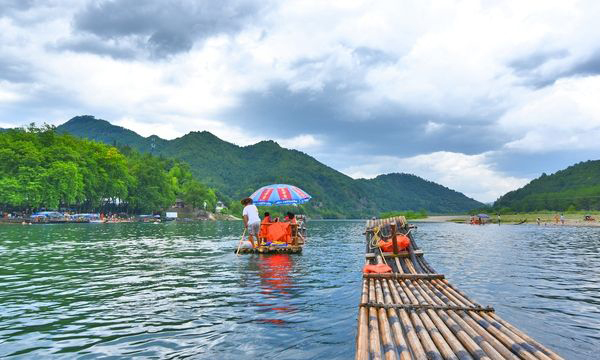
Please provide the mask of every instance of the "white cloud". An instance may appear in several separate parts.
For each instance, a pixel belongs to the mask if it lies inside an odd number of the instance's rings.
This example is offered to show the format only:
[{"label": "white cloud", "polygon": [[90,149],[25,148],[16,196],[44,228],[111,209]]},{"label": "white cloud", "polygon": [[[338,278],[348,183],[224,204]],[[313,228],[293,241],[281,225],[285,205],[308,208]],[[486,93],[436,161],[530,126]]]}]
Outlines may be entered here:
[{"label": "white cloud", "polygon": [[296,149],[301,150],[313,150],[324,143],[314,135],[310,134],[301,134],[290,138],[284,139],[280,139],[276,140],[280,145],[286,148]]},{"label": "white cloud", "polygon": [[[600,34],[597,30],[600,3],[593,1],[516,1],[490,2],[449,0],[400,3],[396,1],[349,1],[331,2],[298,0],[277,3],[237,34],[216,34],[194,45],[190,51],[161,59],[115,59],[108,56],[61,50],[59,44],[82,37],[73,29],[73,16],[86,2],[52,2],[0,18],[0,121],[4,127],[34,121],[63,122],[68,114],[106,115],[107,119],[147,136],[154,133],[164,138],[178,137],[190,131],[208,130],[225,140],[244,146],[264,139],[254,122],[233,124],[219,115],[240,105],[244,93],[269,91],[271,84],[283,84],[292,92],[310,91],[317,98],[326,95],[327,88],[348,89],[349,103],[330,105],[344,107],[341,121],[371,121],[379,109],[388,105],[416,115],[413,126],[422,128],[432,138],[454,126],[486,126],[509,140],[494,151],[541,153],[564,149],[599,150],[600,122],[600,76],[570,77],[553,82],[599,51]],[[303,130],[291,138],[274,132],[269,135],[284,146],[347,160],[328,163],[336,168],[349,161],[357,164],[345,170],[354,176],[373,176],[385,171],[407,171],[465,192],[479,200],[488,201],[524,183],[525,179],[507,176],[493,165],[488,154],[464,155],[459,150],[432,152],[444,147],[444,143],[420,150],[425,154],[405,159],[391,152],[383,156],[357,155],[352,146],[329,148],[330,144],[362,142],[363,133],[340,139],[341,131],[319,128]],[[10,58],[26,68],[31,80],[28,84],[3,80],[2,60]],[[525,64],[539,54],[559,54],[518,69],[514,62]],[[236,116],[244,120],[243,107]],[[536,89],[540,82],[548,86]]]},{"label": "white cloud", "polygon": [[512,109],[499,119],[499,125],[503,131],[515,134],[516,140],[507,143],[505,147],[512,150],[520,150],[530,152],[546,152],[551,151],[581,149],[600,150],[600,101],[600,75],[580,78],[572,78],[557,81],[553,86],[536,91],[528,95],[520,105]]},{"label": "white cloud", "polygon": [[350,167],[344,172],[356,178],[360,177],[371,178],[381,173],[394,172],[410,173],[424,178],[461,192],[470,197],[483,202],[492,202],[505,193],[525,185],[530,179],[509,176],[495,169],[490,159],[490,154],[467,155],[467,154],[440,151],[406,158],[391,157],[389,156],[375,157],[360,165]]}]

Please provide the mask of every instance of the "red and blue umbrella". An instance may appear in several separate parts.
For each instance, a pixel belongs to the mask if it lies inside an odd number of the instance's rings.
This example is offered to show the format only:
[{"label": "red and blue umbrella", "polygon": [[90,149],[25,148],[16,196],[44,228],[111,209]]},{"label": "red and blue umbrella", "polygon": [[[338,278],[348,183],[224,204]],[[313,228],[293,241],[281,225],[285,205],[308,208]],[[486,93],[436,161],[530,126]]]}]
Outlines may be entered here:
[{"label": "red and blue umbrella", "polygon": [[303,204],[311,199],[311,196],[301,189],[293,185],[281,184],[273,184],[262,187],[253,193],[250,197],[255,205],[260,206],[283,205]]}]

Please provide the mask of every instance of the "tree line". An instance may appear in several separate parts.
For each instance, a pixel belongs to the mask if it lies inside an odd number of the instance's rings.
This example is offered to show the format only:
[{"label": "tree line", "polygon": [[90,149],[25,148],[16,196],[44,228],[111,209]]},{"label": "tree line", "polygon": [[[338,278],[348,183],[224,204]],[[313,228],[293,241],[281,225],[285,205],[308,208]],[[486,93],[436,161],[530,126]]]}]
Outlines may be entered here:
[{"label": "tree line", "polygon": [[178,197],[195,208],[205,207],[213,210],[217,200],[215,191],[193,178],[189,165],[180,161],[140,153],[128,147],[117,148],[99,142],[78,138],[71,135],[57,133],[54,127],[49,125],[38,127],[33,124],[25,128],[13,129],[0,133],[0,210],[31,212],[42,209],[63,210],[67,209],[79,212],[108,211],[135,214],[161,211],[173,205]]}]

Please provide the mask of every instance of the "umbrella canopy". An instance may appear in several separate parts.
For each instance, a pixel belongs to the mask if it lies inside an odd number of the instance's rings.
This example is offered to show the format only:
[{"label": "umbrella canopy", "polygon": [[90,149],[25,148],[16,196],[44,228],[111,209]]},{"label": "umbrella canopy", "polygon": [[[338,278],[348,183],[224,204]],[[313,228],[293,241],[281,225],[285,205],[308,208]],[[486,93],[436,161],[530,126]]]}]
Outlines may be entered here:
[{"label": "umbrella canopy", "polygon": [[478,214],[477,216],[480,218],[489,218],[489,215],[485,214]]},{"label": "umbrella canopy", "polygon": [[255,205],[259,206],[286,205],[301,204],[310,200],[311,196],[296,186],[284,184],[273,184],[262,187],[253,193],[250,197]]}]

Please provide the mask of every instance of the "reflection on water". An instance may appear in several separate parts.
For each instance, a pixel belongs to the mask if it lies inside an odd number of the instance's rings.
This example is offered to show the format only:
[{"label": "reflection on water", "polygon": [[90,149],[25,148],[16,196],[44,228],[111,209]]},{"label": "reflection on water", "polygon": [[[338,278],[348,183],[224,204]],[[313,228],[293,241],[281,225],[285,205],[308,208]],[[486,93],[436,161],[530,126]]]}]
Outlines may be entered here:
[{"label": "reflection on water", "polygon": [[[236,256],[233,252],[242,229],[240,223],[148,224],[0,226],[0,358],[77,357],[143,357],[176,358],[183,357],[241,359],[265,358],[292,359],[353,358],[361,269],[364,262],[363,222],[337,221],[314,221],[310,223],[310,239],[302,255],[250,255]],[[569,359],[593,359],[600,348],[600,229],[523,226],[475,226],[451,224],[420,224],[415,235],[433,267],[482,304],[494,305],[500,315]]]}]

